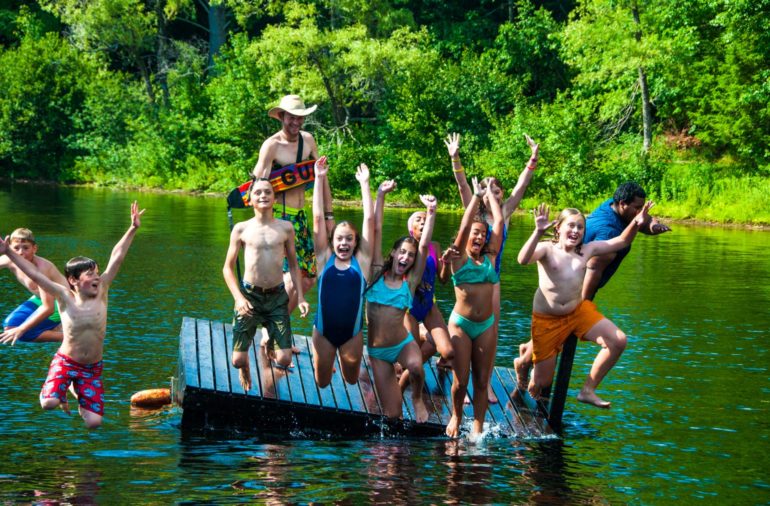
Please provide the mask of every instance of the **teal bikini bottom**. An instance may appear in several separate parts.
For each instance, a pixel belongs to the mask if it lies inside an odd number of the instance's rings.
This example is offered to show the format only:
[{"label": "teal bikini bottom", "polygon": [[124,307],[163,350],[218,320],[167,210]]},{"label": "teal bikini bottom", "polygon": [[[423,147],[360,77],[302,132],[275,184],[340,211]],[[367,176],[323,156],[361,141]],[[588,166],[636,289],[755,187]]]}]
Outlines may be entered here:
[{"label": "teal bikini bottom", "polygon": [[469,336],[471,340],[474,340],[493,325],[495,321],[495,316],[493,312],[489,318],[481,322],[472,321],[464,317],[453,311],[452,312],[449,319],[449,323],[453,323],[459,327]]},{"label": "teal bikini bottom", "polygon": [[406,338],[399,343],[393,346],[383,347],[375,347],[367,346],[369,356],[392,364],[396,362],[401,350],[409,343],[415,341],[411,333],[409,333]]}]

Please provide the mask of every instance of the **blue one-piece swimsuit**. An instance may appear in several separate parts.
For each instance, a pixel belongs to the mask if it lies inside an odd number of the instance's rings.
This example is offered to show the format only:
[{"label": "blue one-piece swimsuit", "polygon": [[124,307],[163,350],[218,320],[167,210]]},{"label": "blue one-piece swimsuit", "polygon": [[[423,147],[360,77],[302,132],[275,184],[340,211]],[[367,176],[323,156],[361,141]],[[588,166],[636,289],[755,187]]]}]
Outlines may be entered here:
[{"label": "blue one-piece swimsuit", "polygon": [[366,283],[358,261],[353,257],[349,268],[344,270],[338,269],[335,264],[336,255],[332,255],[325,265],[318,281],[318,308],[314,325],[323,336],[338,348],[360,332],[362,327],[363,303],[363,295]]}]

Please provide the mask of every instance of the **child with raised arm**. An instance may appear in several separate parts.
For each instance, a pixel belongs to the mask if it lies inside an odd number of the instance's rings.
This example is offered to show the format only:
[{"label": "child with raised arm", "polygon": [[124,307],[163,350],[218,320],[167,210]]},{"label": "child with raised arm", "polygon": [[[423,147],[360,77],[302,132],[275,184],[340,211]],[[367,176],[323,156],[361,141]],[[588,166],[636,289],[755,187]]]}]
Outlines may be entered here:
[{"label": "child with raised arm", "polygon": [[[24,342],[60,342],[63,336],[59,312],[53,295],[40,289],[38,285],[9,259],[7,255],[1,255],[0,260],[0,269],[7,268],[15,275],[20,284],[26,288],[32,295],[29,299],[16,308],[3,322],[3,331],[0,335],[0,343],[14,345],[17,340]],[[28,228],[18,228],[10,234],[9,247],[20,256],[35,265],[40,272],[51,280],[63,286],[68,286],[66,279],[51,262],[37,255],[38,247],[33,234]]]},{"label": "child with raised arm", "polygon": [[364,220],[360,237],[352,222],[346,221],[338,222],[328,238],[325,227],[325,191],[328,168],[326,157],[321,157],[315,164],[316,183],[313,196],[313,222],[315,255],[319,266],[323,266],[318,279],[318,308],[313,330],[315,380],[321,388],[326,387],[331,381],[335,358],[339,351],[342,376],[350,384],[357,384],[363,349],[363,296],[371,266],[371,239],[373,234],[374,222],[369,184],[369,169],[364,163],[357,168],[356,177],[361,186]]},{"label": "child with raised arm", "polygon": [[101,275],[96,261],[83,257],[74,257],[66,263],[65,272],[69,287],[65,287],[51,280],[39,270],[37,266],[15,252],[6,241],[0,241],[0,254],[4,254],[43,289],[54,295],[59,305],[63,332],[63,341],[51,363],[48,375],[40,394],[41,407],[48,410],[60,407],[69,413],[66,396],[68,388],[72,383],[79,403],[79,412],[88,428],[95,428],[102,424],[104,401],[104,391],[101,378],[103,350],[107,318],[108,291],[127,253],[136,232],[140,225],[140,218],[144,211],[138,211],[137,202],[131,204],[131,225],[113,249],[107,268]]},{"label": "child with raised arm", "polygon": [[[617,251],[630,245],[640,227],[648,218],[648,211],[653,205],[651,201],[647,201],[636,216],[628,225],[620,236],[604,241],[594,241],[583,245],[585,229],[585,218],[578,210],[570,208],[564,209],[557,220],[549,222],[549,208],[543,203],[535,211],[535,229],[520,251],[518,257],[519,263],[524,265],[538,262],[539,286],[534,295],[531,331],[533,343],[533,372],[528,389],[533,398],[539,398],[542,389],[550,385],[554,375],[557,354],[568,336],[573,333],[580,339],[594,342],[602,347],[594,361],[589,374],[577,398],[582,402],[603,408],[610,408],[610,402],[605,401],[596,394],[597,387],[622,354],[626,344],[626,335],[599,312],[593,302],[583,299],[582,293],[587,261],[592,257]],[[550,241],[539,241],[551,226],[555,226],[555,237]]]},{"label": "child with raised arm", "polygon": [[[493,293],[500,278],[494,268],[494,260],[501,245],[503,229],[503,218],[500,206],[494,195],[496,187],[492,182],[488,188],[481,188],[478,181],[473,178],[474,193],[466,209],[457,235],[452,246],[441,256],[444,267],[450,269],[452,281],[455,288],[456,303],[449,319],[449,328],[455,355],[453,363],[454,377],[452,388],[452,403],[453,413],[445,432],[451,438],[459,435],[464,403],[470,374],[472,373],[474,390],[472,435],[477,436],[483,432],[483,426],[488,405],[488,388],[495,357],[497,345],[496,319]],[[493,217],[492,234],[488,234],[489,225],[475,213],[482,200],[488,207]]]},{"label": "child with raised arm", "polygon": [[378,190],[375,208],[375,226],[373,252],[373,269],[380,269],[373,275],[374,281],[366,288],[365,297],[367,304],[368,339],[367,347],[374,376],[375,386],[382,402],[384,414],[390,418],[399,418],[401,414],[402,394],[396,375],[394,364],[398,362],[404,370],[408,370],[416,422],[422,423],[428,420],[429,415],[423,399],[424,372],[421,351],[414,338],[405,326],[405,314],[412,305],[414,293],[422,278],[435,221],[436,199],[429,195],[421,195],[421,201],[426,207],[427,218],[419,244],[411,235],[397,239],[384,262],[381,251],[383,212],[385,195],[396,188],[395,182],[390,180],[382,183]]},{"label": "child with raised arm", "polygon": [[[275,194],[269,179],[256,177],[249,190],[249,196],[255,215],[252,219],[235,224],[232,231],[223,271],[225,281],[234,299],[233,340],[232,365],[238,369],[240,382],[246,392],[251,388],[251,379],[248,352],[258,326],[262,325],[267,328],[269,339],[266,347],[267,353],[282,368],[290,367],[292,354],[292,335],[288,309],[289,297],[284,287],[282,268],[284,256],[288,259],[289,271],[297,292],[298,306],[302,317],[307,315],[309,307],[303,296],[298,263],[296,259],[294,229],[291,223],[273,217]],[[240,248],[244,248],[244,274],[241,282],[234,272]]]},{"label": "child with raised arm", "polygon": [[[537,166],[539,154],[539,144],[526,134],[525,139],[531,151],[531,156],[519,175],[516,185],[512,190],[509,197],[503,201],[504,193],[500,182],[495,176],[488,176],[483,178],[480,183],[480,188],[485,189],[494,185],[492,193],[501,208],[503,220],[503,226],[500,245],[494,260],[495,270],[499,277],[501,270],[503,251],[508,235],[508,228],[511,216],[517,208],[527,189],[532,179]],[[472,198],[472,190],[468,182],[460,157],[460,136],[457,132],[447,136],[445,142],[450,158],[455,179],[464,209],[468,207]],[[482,220],[486,222],[488,231],[486,239],[489,243],[494,220],[489,208],[480,199],[477,204],[478,212]],[[500,319],[500,281],[495,284],[492,296],[495,314],[495,330],[497,333]],[[498,402],[490,386],[488,394],[491,403]]]}]

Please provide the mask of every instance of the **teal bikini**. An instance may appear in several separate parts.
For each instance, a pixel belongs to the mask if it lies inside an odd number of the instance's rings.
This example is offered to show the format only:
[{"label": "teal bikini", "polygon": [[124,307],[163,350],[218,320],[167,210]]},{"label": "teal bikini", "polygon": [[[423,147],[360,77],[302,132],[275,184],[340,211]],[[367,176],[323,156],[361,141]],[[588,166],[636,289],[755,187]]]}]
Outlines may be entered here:
[{"label": "teal bikini", "polygon": [[[407,309],[412,306],[413,298],[407,280],[402,281],[401,286],[396,289],[389,288],[385,283],[384,276],[378,279],[371,288],[366,291],[365,296],[367,302],[379,304],[394,307],[398,309]],[[369,356],[391,363],[395,363],[400,353],[405,346],[415,340],[409,332],[406,338],[396,345],[384,347],[377,347],[367,346]]]},{"label": "teal bikini", "polygon": [[[485,255],[484,260],[480,265],[475,263],[469,256],[467,262],[456,272],[452,276],[452,280],[455,287],[461,284],[474,284],[489,283],[494,284],[499,282],[499,276],[489,258]],[[468,335],[471,340],[474,340],[493,325],[496,319],[493,312],[489,318],[481,322],[477,322],[464,317],[453,310],[449,319],[449,323],[453,323],[459,327]]]}]

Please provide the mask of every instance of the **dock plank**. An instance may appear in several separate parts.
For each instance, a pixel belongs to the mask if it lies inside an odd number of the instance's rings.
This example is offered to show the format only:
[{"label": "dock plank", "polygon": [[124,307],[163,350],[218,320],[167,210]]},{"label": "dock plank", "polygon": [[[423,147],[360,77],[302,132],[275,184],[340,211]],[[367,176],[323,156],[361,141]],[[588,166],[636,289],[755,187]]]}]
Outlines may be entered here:
[{"label": "dock plank", "polygon": [[227,357],[229,380],[230,378],[231,392],[239,394],[244,394],[246,393],[240,383],[238,370],[230,364],[230,359],[233,350],[232,325],[230,324],[224,324],[225,338],[225,342]]},{"label": "dock plank", "polygon": [[225,337],[225,325],[219,322],[211,322],[211,335],[215,388],[217,391],[232,392],[229,374],[229,354],[227,351]]},{"label": "dock plank", "polygon": [[317,384],[314,375],[314,368],[311,355],[310,339],[302,336],[295,336],[295,345],[299,348],[300,353],[294,356],[296,362],[299,369],[300,376],[303,387],[306,403],[315,406],[322,406]]},{"label": "dock plank", "polygon": [[211,389],[215,388],[213,361],[212,357],[211,334],[211,322],[204,320],[197,320],[196,324],[198,352],[199,375],[201,388]]},{"label": "dock plank", "polygon": [[181,350],[184,363],[185,385],[193,387],[200,387],[198,368],[197,351],[197,343],[196,320],[192,318],[184,317],[180,336],[182,343]]}]

